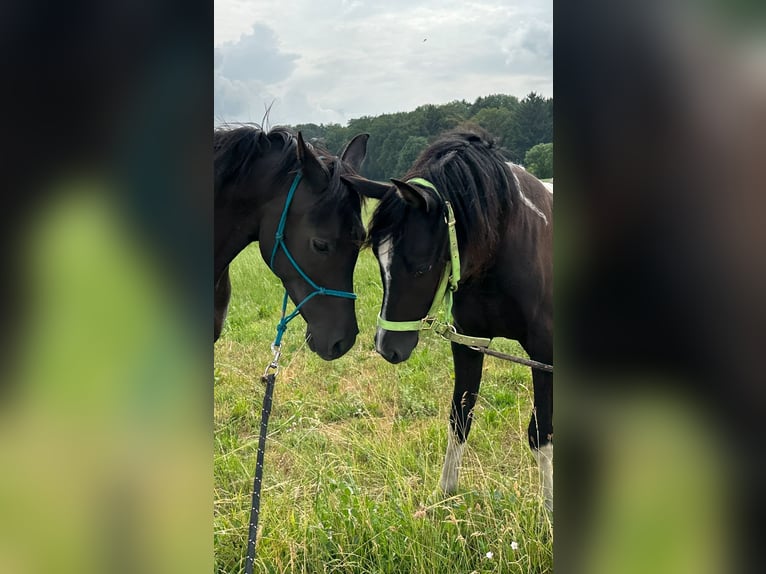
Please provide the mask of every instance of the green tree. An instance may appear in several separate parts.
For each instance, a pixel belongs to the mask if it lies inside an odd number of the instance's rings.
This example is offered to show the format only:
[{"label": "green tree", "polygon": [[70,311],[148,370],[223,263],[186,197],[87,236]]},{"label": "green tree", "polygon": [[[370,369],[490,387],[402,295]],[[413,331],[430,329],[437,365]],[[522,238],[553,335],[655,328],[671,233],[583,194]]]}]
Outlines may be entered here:
[{"label": "green tree", "polygon": [[473,117],[482,110],[486,108],[502,108],[514,112],[519,105],[519,101],[517,97],[503,94],[493,94],[486,96],[477,98],[470,108],[470,113]]},{"label": "green tree", "polygon": [[554,177],[553,166],[553,143],[543,143],[534,146],[528,150],[525,156],[524,165],[529,172],[541,179],[545,179]]},{"label": "green tree", "polygon": [[412,165],[422,151],[427,147],[428,143],[427,138],[420,136],[409,136],[399,153],[396,167],[392,174],[395,177],[402,177]]},{"label": "green tree", "polygon": [[440,106],[443,111],[446,119],[447,127],[450,129],[466,121],[472,114],[470,104],[464,100],[456,100]]},{"label": "green tree", "polygon": [[380,149],[380,155],[378,165],[379,171],[376,175],[376,179],[385,180],[395,175],[399,159],[399,155],[409,135],[407,128],[396,122],[393,127],[389,129]]},{"label": "green tree", "polygon": [[412,114],[413,118],[412,124],[421,125],[421,134],[427,137],[436,135],[442,132],[448,127],[449,123],[443,107],[430,104],[418,107]]},{"label": "green tree", "polygon": [[296,132],[300,131],[306,141],[318,140],[322,140],[324,136],[324,126],[320,126],[316,124],[312,123],[306,124],[299,124],[293,127]]},{"label": "green tree", "polygon": [[552,105],[550,99],[546,99],[536,93],[532,92],[521,101],[516,111],[514,121],[507,139],[503,142],[510,155],[510,159],[515,162],[522,162],[528,150],[536,144],[553,141]]},{"label": "green tree", "polygon": [[510,135],[515,117],[514,111],[505,108],[484,108],[471,118],[471,122],[477,124],[485,129],[492,135],[499,140],[501,146],[503,146]]},{"label": "green tree", "polygon": [[399,151],[404,144],[409,133],[408,132],[412,127],[406,125],[405,114],[384,114],[375,118],[369,125],[370,139],[368,143],[368,156],[363,166],[363,175],[372,179],[385,180],[392,176],[397,164]]},{"label": "green tree", "polygon": [[336,124],[318,125],[310,123],[294,126],[302,131],[306,139],[322,145],[334,153],[340,153],[342,146],[358,133],[370,133],[367,149],[367,157],[362,167],[362,175],[372,179],[385,180],[390,177],[404,174],[427,142],[432,141],[443,132],[466,122],[475,123],[485,128],[496,138],[507,157],[520,164],[525,158],[527,151],[537,144],[553,141],[552,124],[552,99],[546,99],[533,92],[520,101],[517,97],[504,94],[493,94],[477,98],[472,104],[461,99],[440,105],[428,104],[420,106],[413,111],[362,117],[351,119],[346,127]]},{"label": "green tree", "polygon": [[355,134],[351,134],[349,129],[338,124],[328,124],[325,128],[324,145],[330,153],[340,154],[343,148]]}]

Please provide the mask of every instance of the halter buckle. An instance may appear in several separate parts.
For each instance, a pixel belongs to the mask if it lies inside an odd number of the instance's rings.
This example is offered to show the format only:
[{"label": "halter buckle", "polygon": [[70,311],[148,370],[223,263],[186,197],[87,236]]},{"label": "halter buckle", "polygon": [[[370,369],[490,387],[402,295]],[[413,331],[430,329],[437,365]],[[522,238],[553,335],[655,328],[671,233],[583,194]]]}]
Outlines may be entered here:
[{"label": "halter buckle", "polygon": [[441,323],[432,329],[440,336],[446,339],[450,340],[449,335],[457,333],[456,327],[449,323]]}]

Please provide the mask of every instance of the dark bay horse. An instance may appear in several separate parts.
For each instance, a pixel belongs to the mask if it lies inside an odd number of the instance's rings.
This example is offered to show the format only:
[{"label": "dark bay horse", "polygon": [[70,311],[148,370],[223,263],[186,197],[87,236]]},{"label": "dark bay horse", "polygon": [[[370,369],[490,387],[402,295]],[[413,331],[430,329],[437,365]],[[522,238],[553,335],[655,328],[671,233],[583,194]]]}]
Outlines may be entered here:
[{"label": "dark bay horse", "polygon": [[[257,241],[263,258],[282,281],[292,301],[300,305],[300,313],[306,321],[310,348],[325,360],[341,357],[353,346],[358,331],[353,297],[326,296],[325,289],[353,296],[353,273],[360,246],[365,234],[361,218],[361,198],[339,178],[356,173],[366,154],[367,134],[357,135],[345,148],[340,158],[306,143],[300,132],[296,135],[286,128],[278,127],[266,132],[259,127],[250,125],[233,128],[216,128],[213,140],[215,189],[214,212],[215,318],[214,341],[219,338],[225,318],[231,290],[228,266],[235,256],[251,242]],[[282,218],[280,241],[275,237]]]},{"label": "dark bay horse", "polygon": [[[375,340],[376,350],[392,364],[407,360],[419,340],[419,321],[431,313],[439,288],[447,285],[448,275],[456,279],[452,315],[458,333],[480,337],[503,337],[518,340],[533,360],[553,364],[553,333],[552,194],[542,183],[519,166],[508,164],[485,131],[473,127],[444,134],[421,154],[402,181],[393,179],[394,186],[353,176],[346,179],[360,194],[381,199],[370,223],[369,240],[380,265],[384,293]],[[483,355],[465,345],[452,342],[455,382],[451,408],[449,440],[440,485],[445,493],[455,493],[458,481],[458,469],[469,432],[482,374]],[[528,441],[539,463],[546,504],[552,510],[553,486],[553,374],[533,369],[534,409],[528,429]],[[459,273],[452,269],[448,220],[455,214]]]}]

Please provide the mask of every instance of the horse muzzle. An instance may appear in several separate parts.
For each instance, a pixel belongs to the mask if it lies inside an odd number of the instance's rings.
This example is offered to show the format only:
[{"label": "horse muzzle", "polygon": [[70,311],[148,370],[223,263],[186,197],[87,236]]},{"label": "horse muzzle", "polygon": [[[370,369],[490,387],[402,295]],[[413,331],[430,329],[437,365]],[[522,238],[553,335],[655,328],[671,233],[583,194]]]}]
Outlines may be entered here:
[{"label": "horse muzzle", "polygon": [[418,343],[418,331],[391,331],[378,327],[375,336],[375,349],[380,355],[390,363],[397,364],[407,360]]},{"label": "horse muzzle", "polygon": [[347,334],[325,337],[315,337],[312,333],[311,328],[307,327],[306,335],[309,349],[318,355],[324,360],[329,361],[339,358],[348,352],[354,345],[358,332],[358,328]]}]

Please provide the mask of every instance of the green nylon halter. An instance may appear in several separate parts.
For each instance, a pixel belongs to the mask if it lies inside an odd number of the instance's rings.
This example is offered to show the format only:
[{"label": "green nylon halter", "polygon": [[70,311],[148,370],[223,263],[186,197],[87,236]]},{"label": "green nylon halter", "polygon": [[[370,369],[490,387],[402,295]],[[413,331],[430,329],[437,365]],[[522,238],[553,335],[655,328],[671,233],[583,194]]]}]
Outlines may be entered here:
[{"label": "green nylon halter", "polygon": [[[489,346],[490,339],[459,334],[451,323],[451,319],[453,292],[457,291],[461,269],[454,213],[450,202],[440,194],[436,187],[426,179],[420,178],[412,178],[406,183],[420,185],[431,189],[443,200],[446,207],[445,222],[448,227],[448,233],[450,256],[450,261],[446,264],[435,293],[434,299],[426,316],[420,320],[408,321],[392,321],[384,319],[378,314],[377,325],[385,330],[402,332],[407,331],[417,331],[431,329],[448,339],[463,344],[477,346]],[[440,305],[444,311],[444,320],[439,322],[438,317]]]}]

